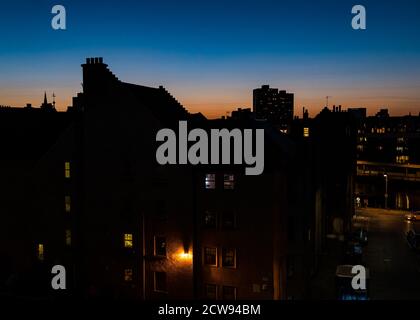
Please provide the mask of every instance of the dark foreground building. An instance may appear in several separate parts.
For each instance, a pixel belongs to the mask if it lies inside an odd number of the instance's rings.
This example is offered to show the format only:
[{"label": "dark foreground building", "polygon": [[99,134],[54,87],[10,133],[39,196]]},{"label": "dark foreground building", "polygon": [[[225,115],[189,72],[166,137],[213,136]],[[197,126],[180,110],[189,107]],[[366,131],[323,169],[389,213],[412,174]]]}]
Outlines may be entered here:
[{"label": "dark foreground building", "polygon": [[[0,161],[1,181],[1,196],[0,207],[2,215],[0,252],[3,258],[0,283],[2,292],[19,296],[43,296],[68,295],[87,298],[102,297],[133,299],[182,299],[199,298],[222,299],[287,299],[287,219],[289,215],[288,192],[288,172],[292,151],[292,142],[266,124],[250,119],[245,121],[225,120],[209,121],[200,114],[191,114],[162,87],[152,88],[121,82],[107,67],[100,58],[89,58],[83,66],[83,93],[77,94],[67,112],[57,112],[52,104],[44,108],[1,108],[0,113],[0,126],[3,151]],[[243,165],[221,166],[159,165],[156,160],[156,132],[162,128],[172,128],[176,131],[180,120],[187,120],[190,127],[211,128],[265,128],[265,172],[259,176],[245,176]],[[66,266],[68,290],[63,292],[51,290],[51,270],[54,265]]]}]

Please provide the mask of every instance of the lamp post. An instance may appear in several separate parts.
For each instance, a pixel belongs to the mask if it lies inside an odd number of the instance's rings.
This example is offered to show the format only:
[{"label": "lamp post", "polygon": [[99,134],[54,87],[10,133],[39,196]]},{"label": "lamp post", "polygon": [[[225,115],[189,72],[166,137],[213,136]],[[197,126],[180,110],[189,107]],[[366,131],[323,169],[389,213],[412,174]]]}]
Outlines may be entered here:
[{"label": "lamp post", "polygon": [[388,207],[388,175],[386,174],[384,174],[385,182],[385,193],[384,198],[385,196],[385,209],[389,208]]}]

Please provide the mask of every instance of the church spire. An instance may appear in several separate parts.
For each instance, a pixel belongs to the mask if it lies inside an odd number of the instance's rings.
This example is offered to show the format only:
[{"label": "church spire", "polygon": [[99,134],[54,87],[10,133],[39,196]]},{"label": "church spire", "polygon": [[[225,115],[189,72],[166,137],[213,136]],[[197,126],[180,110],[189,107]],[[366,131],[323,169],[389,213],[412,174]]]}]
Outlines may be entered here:
[{"label": "church spire", "polygon": [[46,106],[48,102],[47,101],[47,96],[45,90],[44,93],[44,105]]}]

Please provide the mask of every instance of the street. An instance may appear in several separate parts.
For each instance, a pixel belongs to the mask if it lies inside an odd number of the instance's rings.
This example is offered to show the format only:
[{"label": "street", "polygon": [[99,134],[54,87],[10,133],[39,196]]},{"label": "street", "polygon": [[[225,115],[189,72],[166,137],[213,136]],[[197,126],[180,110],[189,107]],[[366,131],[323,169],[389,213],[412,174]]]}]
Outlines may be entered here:
[{"label": "street", "polygon": [[[364,265],[370,269],[370,284],[371,292],[370,296],[371,300],[401,300],[420,299],[420,253],[413,251],[408,245],[405,238],[406,231],[410,228],[411,222],[405,221],[401,213],[376,209],[363,209],[358,212],[359,216],[369,217],[370,220],[369,225],[369,242],[364,251]],[[420,228],[420,222],[416,222],[418,223]]]}]

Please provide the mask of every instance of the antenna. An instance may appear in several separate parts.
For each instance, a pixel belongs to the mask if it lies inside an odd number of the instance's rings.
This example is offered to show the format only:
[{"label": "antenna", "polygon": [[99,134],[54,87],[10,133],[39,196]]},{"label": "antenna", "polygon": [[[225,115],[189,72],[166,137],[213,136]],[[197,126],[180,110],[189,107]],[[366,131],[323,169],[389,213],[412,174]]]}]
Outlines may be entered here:
[{"label": "antenna", "polygon": [[332,96],[326,96],[326,105],[327,109],[329,105],[329,98],[332,98]]}]

